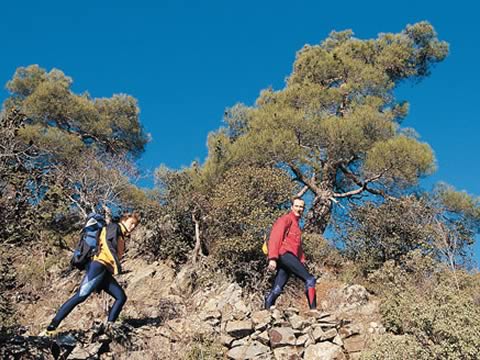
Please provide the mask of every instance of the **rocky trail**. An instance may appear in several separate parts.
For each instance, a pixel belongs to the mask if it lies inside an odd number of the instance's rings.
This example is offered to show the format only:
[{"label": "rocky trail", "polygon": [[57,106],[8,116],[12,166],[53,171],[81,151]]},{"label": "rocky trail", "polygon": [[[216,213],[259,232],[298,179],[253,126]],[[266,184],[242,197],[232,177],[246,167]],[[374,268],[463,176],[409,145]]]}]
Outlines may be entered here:
[{"label": "rocky trail", "polygon": [[169,265],[159,262],[148,264],[142,260],[134,259],[125,262],[126,273],[118,278],[124,284],[128,300],[119,320],[113,328],[105,329],[100,319],[104,320],[110,299],[107,294],[95,294],[71,313],[61,325],[57,334],[52,337],[42,336],[42,332],[61,303],[67,299],[78,284],[81,274],[73,273],[53,283],[50,289],[37,300],[19,304],[22,310],[21,326],[11,335],[0,340],[1,344],[0,354],[2,358],[23,359],[237,359],[325,359],[359,359],[363,349],[372,339],[385,331],[379,321],[378,303],[361,285],[348,286],[326,276],[317,283],[317,291],[320,310],[313,311],[307,310],[303,293],[296,291],[281,297],[276,307],[269,311],[261,310],[261,296],[246,296],[240,286],[234,283],[222,282],[195,289],[191,268],[185,267],[177,273]]}]

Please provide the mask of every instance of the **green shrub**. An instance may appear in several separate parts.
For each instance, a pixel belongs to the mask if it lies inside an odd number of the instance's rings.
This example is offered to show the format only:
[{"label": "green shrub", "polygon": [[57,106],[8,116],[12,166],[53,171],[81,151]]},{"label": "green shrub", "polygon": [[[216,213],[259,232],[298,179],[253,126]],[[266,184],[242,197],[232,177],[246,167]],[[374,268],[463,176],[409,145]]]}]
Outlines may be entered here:
[{"label": "green shrub", "polygon": [[369,349],[363,353],[362,352],[361,360],[428,360],[432,359],[429,354],[413,336],[406,335],[400,336],[391,334],[387,334],[376,339]]},{"label": "green shrub", "polygon": [[403,256],[414,250],[420,250],[425,254],[434,251],[432,243],[435,235],[432,225],[432,211],[423,200],[419,200],[413,197],[406,197],[396,200],[388,200],[379,205],[371,202],[361,206],[354,206],[344,226],[344,232],[345,254],[360,267],[365,275],[379,268],[387,261],[392,260],[399,264]]},{"label": "green shrub", "polygon": [[189,346],[183,358],[185,360],[219,360],[224,359],[223,348],[220,342],[220,339],[208,336],[200,335],[197,334],[192,337],[192,341]]},{"label": "green shrub", "polygon": [[[392,261],[388,262],[370,278],[370,283],[376,283],[376,290],[384,298],[380,309],[386,329],[396,334],[406,335],[415,340],[418,346],[423,347],[428,355],[425,359],[477,359],[480,346],[480,309],[477,302],[476,297],[480,290],[480,281],[476,276],[460,271],[453,272],[429,258],[422,256],[418,251],[403,257],[403,266],[395,265]],[[376,350],[372,352],[372,356],[381,354],[384,349],[389,346],[387,340]],[[374,359],[379,357],[370,357]]]},{"label": "green shrub", "polygon": [[240,284],[248,286],[255,286],[265,273],[266,259],[261,249],[264,237],[278,217],[287,212],[289,204],[289,198],[293,190],[293,185],[287,173],[281,170],[272,168],[261,168],[250,166],[232,168],[225,175],[224,179],[214,190],[211,202],[211,214],[212,224],[208,231],[210,247],[210,253],[213,257],[217,267],[234,278]]},{"label": "green shrub", "polygon": [[302,236],[303,248],[307,261],[308,265],[338,269],[344,264],[344,259],[338,250],[325,239],[322,235],[311,233],[304,233]]}]

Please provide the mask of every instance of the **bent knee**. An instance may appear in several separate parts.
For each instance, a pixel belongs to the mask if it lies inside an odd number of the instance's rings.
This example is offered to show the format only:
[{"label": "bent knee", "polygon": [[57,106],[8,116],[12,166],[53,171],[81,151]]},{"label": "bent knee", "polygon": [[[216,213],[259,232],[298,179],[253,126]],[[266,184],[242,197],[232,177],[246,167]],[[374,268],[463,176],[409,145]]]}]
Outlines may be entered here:
[{"label": "bent knee", "polygon": [[314,276],[310,276],[312,277],[307,278],[305,283],[307,288],[310,288],[315,287],[316,283],[316,278]]},{"label": "bent knee", "polygon": [[127,299],[127,297],[125,293],[122,293],[117,300],[123,304],[126,303]]},{"label": "bent knee", "polygon": [[281,294],[282,290],[282,289],[283,288],[278,285],[276,285],[272,290],[273,293],[277,295]]}]

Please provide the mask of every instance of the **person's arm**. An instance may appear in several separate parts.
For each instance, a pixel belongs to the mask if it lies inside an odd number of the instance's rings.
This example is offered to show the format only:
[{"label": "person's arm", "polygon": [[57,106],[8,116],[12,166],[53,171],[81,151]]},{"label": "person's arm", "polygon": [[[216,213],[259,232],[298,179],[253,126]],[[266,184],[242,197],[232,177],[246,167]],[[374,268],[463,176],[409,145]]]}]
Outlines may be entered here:
[{"label": "person's arm", "polygon": [[305,255],[303,251],[303,249],[304,248],[300,247],[299,254],[299,259],[302,264],[304,264],[306,260]]},{"label": "person's arm", "polygon": [[269,239],[268,244],[268,260],[278,260],[280,248],[284,238],[287,228],[287,225],[284,218],[280,217],[274,224],[271,230]]},{"label": "person's arm", "polygon": [[119,253],[119,243],[123,241],[121,240],[122,236],[121,230],[119,225],[114,223],[110,223],[112,224],[107,225],[107,230],[106,239],[113,257],[116,267],[116,271],[113,273],[121,273],[122,271],[120,263],[120,258],[123,253],[123,245],[122,248],[122,254]]}]

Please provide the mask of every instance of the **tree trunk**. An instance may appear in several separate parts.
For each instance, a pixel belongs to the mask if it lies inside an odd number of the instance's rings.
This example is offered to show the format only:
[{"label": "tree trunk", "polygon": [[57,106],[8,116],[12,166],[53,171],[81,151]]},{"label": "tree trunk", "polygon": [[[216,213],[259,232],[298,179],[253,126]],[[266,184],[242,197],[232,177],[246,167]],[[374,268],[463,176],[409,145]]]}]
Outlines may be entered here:
[{"label": "tree trunk", "polygon": [[333,191],[336,178],[337,169],[332,163],[326,163],[323,167],[321,181],[316,189],[312,189],[315,195],[310,210],[306,215],[305,224],[305,231],[321,234],[324,233],[331,219],[331,214],[333,203]]},{"label": "tree trunk", "polygon": [[192,262],[195,264],[197,261],[198,257],[201,253],[201,238],[200,223],[199,221],[193,213],[192,215],[192,219],[195,225],[195,246],[193,250]]},{"label": "tree trunk", "polygon": [[315,196],[311,207],[309,211],[306,216],[305,223],[305,229],[306,231],[320,234],[324,233],[331,219],[332,201],[328,193],[326,193]]}]

